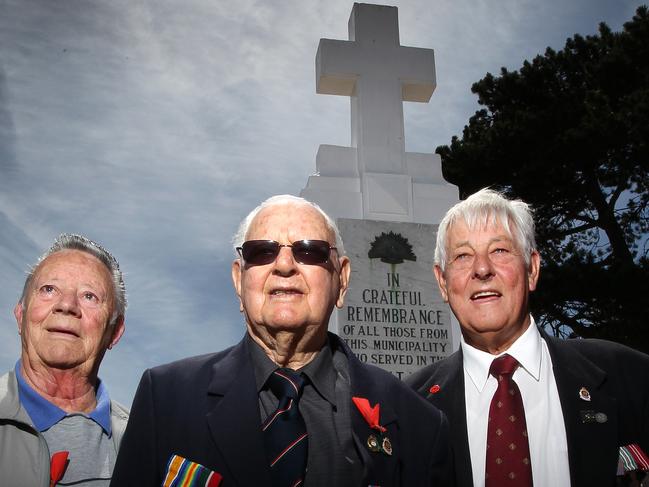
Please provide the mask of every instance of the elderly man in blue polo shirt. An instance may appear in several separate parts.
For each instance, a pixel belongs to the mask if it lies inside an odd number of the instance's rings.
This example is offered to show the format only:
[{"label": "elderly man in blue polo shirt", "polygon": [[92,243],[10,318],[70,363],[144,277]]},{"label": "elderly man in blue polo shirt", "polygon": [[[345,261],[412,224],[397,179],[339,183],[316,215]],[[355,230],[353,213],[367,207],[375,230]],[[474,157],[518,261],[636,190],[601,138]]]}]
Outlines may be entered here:
[{"label": "elderly man in blue polo shirt", "polygon": [[62,234],[39,260],[27,277],[21,298],[14,310],[22,345],[21,357],[14,369],[0,378],[0,484],[9,487],[33,487],[61,485],[90,486],[109,486],[120,440],[128,418],[128,411],[109,399],[107,389],[98,377],[99,366],[106,351],[114,346],[123,334],[126,303],[124,284],[117,260],[101,246],[79,235]]}]

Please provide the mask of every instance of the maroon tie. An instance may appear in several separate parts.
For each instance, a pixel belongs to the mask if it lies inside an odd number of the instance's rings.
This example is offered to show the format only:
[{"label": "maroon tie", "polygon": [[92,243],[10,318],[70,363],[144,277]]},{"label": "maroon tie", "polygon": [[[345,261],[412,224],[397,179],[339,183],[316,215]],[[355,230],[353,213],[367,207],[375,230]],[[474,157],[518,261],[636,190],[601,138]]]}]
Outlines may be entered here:
[{"label": "maroon tie", "polygon": [[492,362],[490,372],[498,381],[498,386],[490,406],[488,422],[485,487],[500,487],[504,486],[531,487],[533,483],[526,423],[524,409],[519,388],[511,377],[519,364],[511,355],[503,355]]}]

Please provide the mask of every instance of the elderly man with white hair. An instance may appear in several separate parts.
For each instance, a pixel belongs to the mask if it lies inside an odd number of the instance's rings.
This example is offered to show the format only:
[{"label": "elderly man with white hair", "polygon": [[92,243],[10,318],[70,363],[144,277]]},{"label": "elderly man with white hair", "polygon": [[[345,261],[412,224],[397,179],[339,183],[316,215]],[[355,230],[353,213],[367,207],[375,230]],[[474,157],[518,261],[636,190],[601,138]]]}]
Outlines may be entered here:
[{"label": "elderly man with white hair", "polygon": [[[334,306],[342,306],[351,270],[336,225],[318,206],[303,199],[284,195],[266,200],[243,220],[233,242],[238,254],[232,265],[233,283],[246,324],[246,334],[238,345],[215,354],[187,359],[145,371],[139,386],[111,485],[122,487],[199,485],[292,487],[299,486],[445,486],[448,446],[447,421],[439,411],[389,373],[360,362],[338,336],[327,332],[329,318]],[[191,333],[191,323],[183,324],[185,333]]]},{"label": "elderly man with white hair", "polygon": [[128,411],[117,403],[110,400],[106,386],[98,377],[99,367],[106,351],[114,346],[123,334],[126,299],[123,279],[117,260],[101,246],[82,236],[71,234],[62,234],[28,274],[20,300],[14,310],[22,345],[21,356],[14,369],[0,378],[0,485],[8,487],[44,487],[57,485],[94,486],[107,486],[110,481],[120,442],[128,417]]},{"label": "elderly man with white hair", "polygon": [[540,486],[616,486],[616,475],[627,469],[649,469],[649,461],[644,453],[649,450],[649,356],[621,345],[600,340],[560,340],[549,336],[537,328],[528,308],[529,294],[536,289],[540,271],[540,257],[536,248],[532,212],[526,203],[507,199],[495,191],[484,189],[451,208],[441,222],[438,232],[434,271],[442,295],[459,321],[462,333],[460,350],[448,358],[427,367],[409,377],[408,382],[433,404],[446,413],[450,423],[457,485],[461,487]]}]

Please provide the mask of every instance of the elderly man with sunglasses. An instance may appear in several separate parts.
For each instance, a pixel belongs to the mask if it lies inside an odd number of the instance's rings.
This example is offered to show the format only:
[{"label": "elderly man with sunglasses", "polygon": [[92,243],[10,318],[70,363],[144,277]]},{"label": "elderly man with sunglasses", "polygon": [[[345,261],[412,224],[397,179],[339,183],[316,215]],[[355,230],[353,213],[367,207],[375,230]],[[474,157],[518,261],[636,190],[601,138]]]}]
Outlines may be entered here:
[{"label": "elderly man with sunglasses", "polygon": [[232,278],[248,330],[240,344],[216,354],[187,359],[146,371],[140,384],[113,478],[115,486],[191,485],[252,486],[415,486],[446,485],[449,449],[447,421],[441,413],[391,375],[359,361],[336,335],[326,332],[333,306],[342,306],[350,275],[350,264],[335,224],[318,206],[300,198],[285,195],[271,198],[252,211],[242,222],[234,241],[238,256],[232,264]]}]

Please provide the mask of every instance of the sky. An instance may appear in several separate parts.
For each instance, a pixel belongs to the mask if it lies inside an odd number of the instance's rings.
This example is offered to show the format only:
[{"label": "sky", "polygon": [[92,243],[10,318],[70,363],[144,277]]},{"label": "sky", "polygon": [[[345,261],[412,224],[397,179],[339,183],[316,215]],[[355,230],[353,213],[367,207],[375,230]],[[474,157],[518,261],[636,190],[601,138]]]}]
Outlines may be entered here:
[{"label": "sky", "polygon": [[[238,342],[245,331],[230,278],[230,267],[234,255],[230,242],[240,220],[261,201],[274,194],[298,194],[315,170],[315,156],[320,144],[350,145],[350,98],[315,93],[315,56],[320,38],[348,40],[347,25],[353,1],[279,0],[267,1],[169,0],[0,0],[0,278],[0,372],[13,367],[19,355],[20,341],[12,310],[22,289],[26,271],[62,231],[84,234],[114,252],[124,272],[129,302],[125,336],[104,358],[100,373],[113,398],[129,406],[144,369],[184,357],[220,350]],[[559,50],[574,33],[593,34],[602,20],[618,31],[642,2],[631,0],[403,0],[389,3],[398,7],[401,45],[435,49],[437,88],[429,103],[404,103],[406,150],[430,153],[460,133],[478,106],[470,84],[503,67],[515,69],[550,46]]]}]

